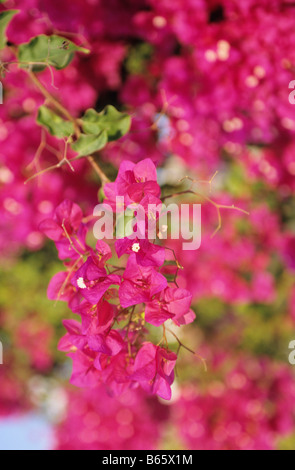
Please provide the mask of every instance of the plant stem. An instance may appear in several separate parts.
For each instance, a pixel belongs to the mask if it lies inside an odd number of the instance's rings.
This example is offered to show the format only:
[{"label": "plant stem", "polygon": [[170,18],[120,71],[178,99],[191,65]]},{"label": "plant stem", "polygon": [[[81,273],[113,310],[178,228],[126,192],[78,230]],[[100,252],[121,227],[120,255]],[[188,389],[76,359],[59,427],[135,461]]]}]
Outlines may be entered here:
[{"label": "plant stem", "polygon": [[77,124],[75,119],[70,113],[59,101],[54,98],[51,94],[32,71],[28,71],[28,73],[31,79],[36,86],[46,99],[51,102],[60,113],[74,124],[75,128],[75,133],[77,137],[77,139],[80,135],[80,130],[78,125]]},{"label": "plant stem", "polygon": [[101,169],[92,156],[87,157],[87,158],[92,167],[98,175],[100,178],[102,183],[102,187],[107,183],[111,182],[110,181],[109,179]]},{"label": "plant stem", "polygon": [[[29,70],[28,73],[32,81],[39,90],[48,101],[52,103],[57,110],[66,118],[73,123],[77,140],[80,137],[81,133],[79,125],[77,121],[65,107],[56,99],[50,93],[33,72]],[[108,178],[96,162],[92,156],[88,156],[87,159],[92,167],[99,177],[101,181],[103,186],[110,181]]]}]

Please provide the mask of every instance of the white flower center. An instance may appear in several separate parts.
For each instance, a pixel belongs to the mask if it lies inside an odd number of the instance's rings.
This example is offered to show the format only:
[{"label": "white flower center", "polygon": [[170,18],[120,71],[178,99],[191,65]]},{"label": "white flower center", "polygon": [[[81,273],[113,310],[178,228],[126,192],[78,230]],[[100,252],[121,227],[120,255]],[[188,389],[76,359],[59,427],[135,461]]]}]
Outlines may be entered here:
[{"label": "white flower center", "polygon": [[140,244],[138,243],[134,243],[132,247],[132,251],[136,253],[138,253],[140,250]]},{"label": "white flower center", "polygon": [[80,289],[85,289],[88,287],[85,284],[84,280],[81,276],[77,281],[77,284]]}]

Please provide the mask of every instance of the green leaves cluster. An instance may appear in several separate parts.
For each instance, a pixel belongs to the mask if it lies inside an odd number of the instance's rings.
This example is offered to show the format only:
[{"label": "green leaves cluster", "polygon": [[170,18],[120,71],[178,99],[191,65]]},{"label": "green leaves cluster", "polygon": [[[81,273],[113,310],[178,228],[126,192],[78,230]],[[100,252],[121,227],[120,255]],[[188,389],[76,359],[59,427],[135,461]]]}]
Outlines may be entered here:
[{"label": "green leaves cluster", "polygon": [[[117,140],[123,136],[129,131],[131,124],[131,119],[128,114],[122,113],[112,106],[108,106],[100,113],[93,109],[88,109],[82,119],[76,122],[63,119],[63,118],[47,106],[41,106],[38,113],[37,122],[41,126],[45,127],[50,134],[60,139],[68,139],[75,134],[75,127],[79,126],[82,132],[78,139],[74,142],[74,138],[71,144],[72,148],[81,158],[92,154],[104,148],[108,142]],[[56,35],[47,36],[45,35],[39,35],[28,42],[19,46],[17,52],[20,67],[36,73],[42,71],[48,67],[52,67],[58,70],[63,69],[69,65],[73,59],[76,52],[88,54],[89,50],[78,46],[71,41],[63,37]],[[7,44],[6,30],[10,22],[19,10],[6,10],[0,14],[0,49],[4,48]]]},{"label": "green leaves cluster", "polygon": [[109,104],[100,114],[93,109],[87,110],[81,121],[81,125],[83,133],[79,139],[71,146],[81,157],[89,155],[105,147],[108,142],[114,141],[119,139],[129,131],[131,124],[131,119],[128,114],[119,112],[117,109],[110,105]]},{"label": "green leaves cluster", "polygon": [[117,140],[123,136],[129,131],[131,123],[131,119],[129,115],[120,112],[113,106],[109,105],[100,113],[98,113],[93,109],[87,110],[82,120],[82,127],[85,134],[93,135],[97,135],[101,132],[107,132],[108,141],[113,141]]},{"label": "green leaves cluster", "polygon": [[40,106],[37,119],[37,123],[47,128],[47,129],[51,135],[55,136],[60,139],[64,138],[69,137],[74,134],[74,126],[72,122],[63,119],[46,106]]},{"label": "green leaves cluster", "polygon": [[[131,123],[131,118],[128,114],[120,112],[112,106],[107,106],[100,114],[93,109],[89,109],[82,118],[79,123],[83,132],[78,139],[71,145],[73,150],[78,153],[78,157],[83,157],[88,156],[104,148],[108,142],[114,141],[122,137],[129,131]],[[37,120],[38,124],[46,128],[50,134],[60,139],[67,138],[74,135],[75,132],[73,123],[65,120],[46,106],[40,106]]]}]

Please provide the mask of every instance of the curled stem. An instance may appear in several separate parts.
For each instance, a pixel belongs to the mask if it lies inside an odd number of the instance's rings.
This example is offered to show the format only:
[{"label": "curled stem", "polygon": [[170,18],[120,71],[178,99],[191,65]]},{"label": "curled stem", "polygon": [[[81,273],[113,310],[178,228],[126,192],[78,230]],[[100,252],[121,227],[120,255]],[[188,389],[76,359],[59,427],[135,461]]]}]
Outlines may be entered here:
[{"label": "curled stem", "polygon": [[182,347],[194,355],[199,359],[200,359],[204,367],[205,372],[209,371],[208,370],[207,366],[206,361],[203,357],[197,354],[196,352],[184,345],[174,332],[166,327],[166,330],[175,338],[179,345],[179,347],[177,353],[177,355]]},{"label": "curled stem", "polygon": [[211,238],[214,238],[216,234],[221,230],[222,224],[221,209],[231,210],[235,210],[244,214],[249,215],[250,215],[249,212],[234,205],[227,205],[219,204],[214,201],[210,198],[198,192],[191,189],[187,190],[185,190],[178,193],[173,194],[166,196],[162,199],[163,202],[167,199],[178,197],[178,196],[183,195],[192,194],[201,198],[213,205],[216,209],[218,217],[218,225],[216,229],[212,235],[211,234]]}]

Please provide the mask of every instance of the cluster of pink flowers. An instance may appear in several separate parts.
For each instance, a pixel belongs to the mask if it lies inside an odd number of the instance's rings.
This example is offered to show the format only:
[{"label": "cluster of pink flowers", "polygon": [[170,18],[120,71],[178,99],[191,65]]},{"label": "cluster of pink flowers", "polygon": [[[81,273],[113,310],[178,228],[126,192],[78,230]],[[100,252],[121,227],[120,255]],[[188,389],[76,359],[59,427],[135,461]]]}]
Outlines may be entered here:
[{"label": "cluster of pink flowers", "polygon": [[56,428],[55,436],[56,442],[56,449],[61,450],[146,450],[153,449],[158,447],[168,413],[168,408],[161,404],[154,398],[149,398],[142,392],[129,390],[122,396],[115,398],[108,395],[102,385],[93,389],[67,391],[68,403],[65,419]]},{"label": "cluster of pink flowers", "polygon": [[[145,64],[147,71],[129,75],[121,91],[122,101],[129,104],[136,112],[135,129],[146,128],[154,122],[156,114],[167,104],[168,132],[157,139],[151,130],[149,138],[157,141],[153,148],[153,158],[158,159],[168,151],[181,157],[191,166],[207,174],[210,169],[214,171],[222,159],[224,152],[244,162],[249,174],[263,179],[273,186],[285,186],[294,190],[294,152],[295,108],[289,102],[289,83],[294,79],[292,65],[294,61],[294,18],[292,14],[293,5],[287,1],[261,2],[244,1],[242,7],[232,0],[223,0],[219,2],[195,1],[185,2],[181,0],[172,3],[166,0],[148,0],[148,9],[137,12],[133,18],[139,36],[154,47]],[[137,159],[144,154],[147,137],[135,135],[128,138],[124,150],[130,158]],[[107,153],[115,159],[119,147],[116,143],[113,151],[108,149]]]},{"label": "cluster of pink flowers", "polygon": [[[279,439],[292,435],[294,427],[294,401],[295,395],[294,376],[289,369],[265,359],[243,357],[229,370],[227,365],[232,361],[226,353],[215,359],[215,366],[211,370],[215,372],[216,376],[203,391],[197,389],[193,386],[187,386],[181,391],[181,395],[174,409],[174,414],[172,420],[176,426],[187,448],[199,450],[273,450],[277,448]],[[225,378],[221,382],[218,378],[220,373]]]},{"label": "cluster of pink flowers", "polygon": [[[263,180],[273,187],[280,187],[284,196],[294,189],[294,152],[295,108],[288,102],[289,82],[293,79],[294,45],[292,3],[278,1],[256,3],[246,0],[242,7],[232,0],[206,1],[175,2],[146,0],[129,1],[123,6],[119,0],[106,3],[98,0],[87,3],[77,0],[63,3],[34,0],[8,0],[4,8],[19,8],[20,12],[14,19],[8,30],[9,41],[16,44],[27,41],[37,34],[68,31],[72,38],[86,45],[90,42],[92,54],[88,57],[79,57],[66,69],[54,74],[54,84],[49,70],[42,73],[42,82],[76,117],[87,107],[106,104],[108,97],[134,111],[133,132],[122,142],[112,144],[103,152],[106,159],[118,164],[124,157],[136,162],[148,155],[154,162],[162,162],[171,154],[179,156],[189,165],[207,175],[219,168],[225,152],[243,163],[249,177]],[[23,188],[23,183],[37,168],[29,167],[39,146],[41,130],[37,132],[33,117],[43,100],[24,72],[11,65],[4,81],[6,106],[0,106],[0,167],[1,203],[1,253],[10,253],[23,246],[32,249],[40,249],[44,240],[37,228],[44,215],[52,216],[53,210],[64,198],[69,198],[87,207],[96,194],[85,190],[82,177],[88,177],[87,165],[83,163],[75,164],[78,176],[69,174],[69,169],[42,176],[42,186],[35,182]],[[147,42],[151,49],[143,65],[145,73],[136,72],[131,67],[121,72],[130,47],[136,51],[137,41]],[[45,148],[40,162],[51,164],[57,159]],[[13,59],[9,51],[4,51],[1,60],[9,62]],[[164,109],[166,117],[163,123],[157,119]]]},{"label": "cluster of pink flowers", "polygon": [[171,433],[169,446],[173,444],[175,439],[186,449],[197,450],[275,450],[280,444],[280,440],[292,435],[295,419],[293,403],[295,396],[294,378],[289,369],[266,359],[249,358],[246,354],[235,359],[223,352],[215,352],[206,350],[210,358],[210,381],[202,380],[197,385],[190,381],[178,388],[177,396],[173,403],[165,406],[141,392],[129,391],[120,397],[111,398],[102,386],[94,389],[68,392],[68,405],[66,414],[61,424],[56,427],[57,449],[83,449],[87,450],[96,449],[111,450],[118,449],[145,449],[158,448]]},{"label": "cluster of pink flowers", "polygon": [[[249,302],[256,303],[271,304],[276,297],[276,281],[271,269],[272,261],[280,256],[280,264],[286,265],[287,248],[289,255],[289,263],[291,262],[290,249],[285,244],[278,215],[270,210],[266,204],[262,203],[251,210],[250,216],[245,218],[236,213],[230,212],[223,212],[223,227],[219,234],[212,239],[212,231],[216,222],[216,212],[214,207],[203,207],[202,216],[203,229],[202,244],[199,250],[193,255],[191,251],[182,251],[179,241],[171,241],[171,245],[175,250],[178,260],[184,268],[180,281],[182,286],[191,291],[196,300],[212,296],[216,297],[229,304],[245,303]],[[239,223],[242,219],[247,228],[243,232],[239,230]],[[229,199],[223,199],[225,203],[230,204]],[[243,207],[243,201],[240,201],[240,206]],[[226,253],[226,256],[221,256],[221,253]],[[196,256],[198,260],[196,265]]]},{"label": "cluster of pink flowers", "polygon": [[[188,291],[169,284],[165,276],[161,272],[166,258],[165,249],[149,241],[147,231],[143,240],[137,240],[133,235],[117,240],[115,246],[118,258],[126,254],[128,258],[126,267],[119,268],[109,263],[113,255],[109,245],[103,241],[98,241],[94,250],[86,244],[87,227],[83,223],[83,214],[80,207],[66,199],[57,209],[54,218],[44,220],[39,228],[56,243],[60,260],[64,260],[67,271],[59,273],[51,280],[48,293],[50,299],[67,301],[72,311],[81,316],[82,323],[72,320],[65,320],[66,335],[59,344],[60,349],[69,353],[74,365],[71,382],[79,387],[95,386],[102,381],[117,395],[127,388],[140,386],[149,393],[157,395],[165,399],[170,399],[177,355],[166,348],[145,341],[145,323],[156,326],[161,326],[169,319],[177,325],[189,324],[196,318],[190,307],[193,295]],[[112,204],[117,196],[124,197],[128,204],[133,204],[135,211],[138,206],[146,209],[145,218],[149,217],[149,201],[160,203],[160,188],[157,183],[156,169],[151,160],[147,159],[137,164],[126,161],[122,163],[116,181],[105,185],[106,202]]]}]

